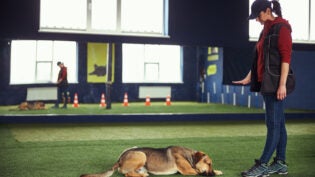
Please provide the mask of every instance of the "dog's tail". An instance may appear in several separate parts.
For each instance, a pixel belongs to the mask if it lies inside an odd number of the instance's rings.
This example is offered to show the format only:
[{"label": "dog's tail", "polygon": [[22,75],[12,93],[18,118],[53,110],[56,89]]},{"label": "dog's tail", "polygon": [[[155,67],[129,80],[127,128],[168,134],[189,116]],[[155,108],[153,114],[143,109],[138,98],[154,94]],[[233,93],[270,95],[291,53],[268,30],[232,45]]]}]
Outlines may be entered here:
[{"label": "dog's tail", "polygon": [[113,167],[109,170],[102,173],[92,174],[84,174],[79,177],[108,177],[112,176],[115,171],[119,166],[119,164],[120,163],[116,162]]}]

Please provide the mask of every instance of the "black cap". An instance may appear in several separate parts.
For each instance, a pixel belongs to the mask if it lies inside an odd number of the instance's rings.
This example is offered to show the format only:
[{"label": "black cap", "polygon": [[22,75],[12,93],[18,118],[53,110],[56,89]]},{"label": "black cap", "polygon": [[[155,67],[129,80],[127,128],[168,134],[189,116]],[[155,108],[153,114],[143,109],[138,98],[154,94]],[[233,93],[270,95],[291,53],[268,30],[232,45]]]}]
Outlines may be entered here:
[{"label": "black cap", "polygon": [[256,0],[252,3],[251,8],[251,13],[249,17],[247,18],[250,19],[256,19],[259,15],[261,11],[264,11],[268,8],[272,9],[271,8],[271,2],[267,0]]},{"label": "black cap", "polygon": [[57,66],[58,66],[63,63],[59,61],[57,62]]}]

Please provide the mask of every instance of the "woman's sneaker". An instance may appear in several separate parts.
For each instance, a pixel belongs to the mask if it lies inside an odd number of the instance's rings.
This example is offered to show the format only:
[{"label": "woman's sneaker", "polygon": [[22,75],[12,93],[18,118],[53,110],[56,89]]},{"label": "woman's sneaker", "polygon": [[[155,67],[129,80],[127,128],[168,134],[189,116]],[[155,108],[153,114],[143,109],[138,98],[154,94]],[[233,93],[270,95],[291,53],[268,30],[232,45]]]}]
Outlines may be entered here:
[{"label": "woman's sneaker", "polygon": [[274,157],[274,161],[271,164],[268,169],[268,173],[270,174],[274,174],[275,173],[280,175],[284,175],[288,174],[288,168],[285,162],[281,160],[279,160],[275,158]]},{"label": "woman's sneaker", "polygon": [[252,167],[247,171],[242,172],[241,175],[244,177],[268,177],[269,175],[268,171],[268,167],[267,164],[262,163],[258,160],[255,160],[255,165]]}]

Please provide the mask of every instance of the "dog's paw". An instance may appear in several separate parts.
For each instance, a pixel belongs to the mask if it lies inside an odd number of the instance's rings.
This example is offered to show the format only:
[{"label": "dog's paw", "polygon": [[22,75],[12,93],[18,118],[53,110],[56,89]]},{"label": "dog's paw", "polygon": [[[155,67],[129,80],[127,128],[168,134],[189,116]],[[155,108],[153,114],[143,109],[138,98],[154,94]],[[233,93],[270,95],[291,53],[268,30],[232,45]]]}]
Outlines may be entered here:
[{"label": "dog's paw", "polygon": [[215,175],[222,175],[224,173],[222,171],[218,170],[214,170]]},{"label": "dog's paw", "polygon": [[142,166],[142,167],[136,170],[137,173],[142,174],[147,174],[147,169],[146,168]]}]

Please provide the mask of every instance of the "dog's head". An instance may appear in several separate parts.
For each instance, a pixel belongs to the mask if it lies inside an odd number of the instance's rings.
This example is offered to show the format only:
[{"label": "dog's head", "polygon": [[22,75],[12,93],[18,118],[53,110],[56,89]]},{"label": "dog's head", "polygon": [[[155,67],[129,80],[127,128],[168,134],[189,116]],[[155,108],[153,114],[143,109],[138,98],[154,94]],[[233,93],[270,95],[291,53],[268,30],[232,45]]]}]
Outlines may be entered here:
[{"label": "dog's head", "polygon": [[26,102],[22,102],[19,106],[18,108],[21,110],[28,110],[28,103]]},{"label": "dog's head", "polygon": [[195,164],[195,168],[198,173],[199,174],[205,176],[215,176],[215,174],[213,170],[212,163],[212,159],[206,154],[202,152],[199,151],[195,153],[193,157],[194,159]]}]

